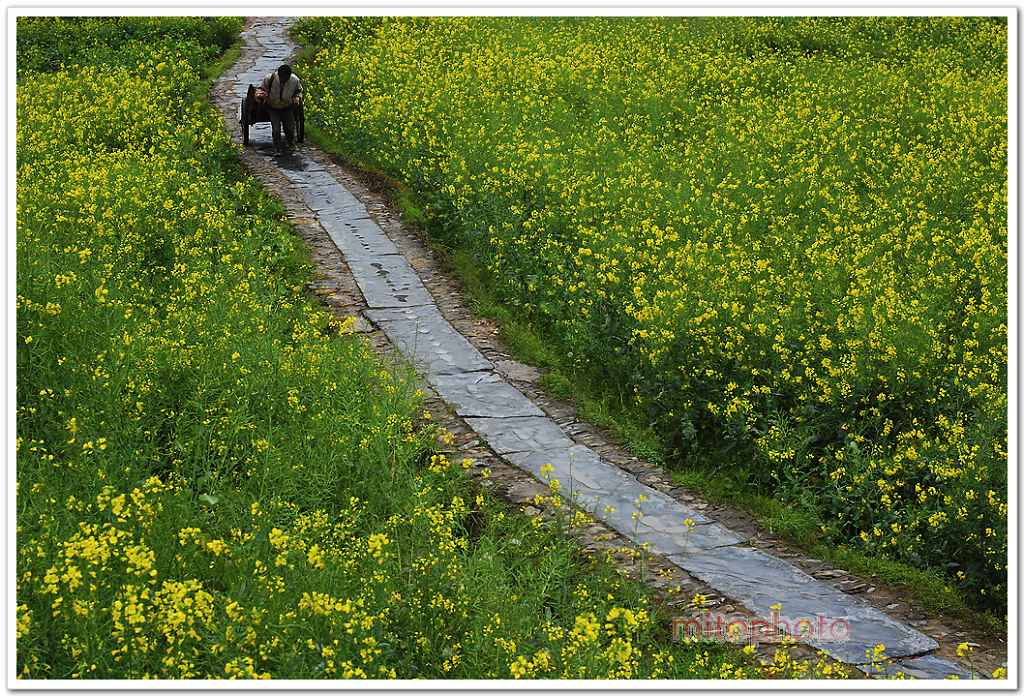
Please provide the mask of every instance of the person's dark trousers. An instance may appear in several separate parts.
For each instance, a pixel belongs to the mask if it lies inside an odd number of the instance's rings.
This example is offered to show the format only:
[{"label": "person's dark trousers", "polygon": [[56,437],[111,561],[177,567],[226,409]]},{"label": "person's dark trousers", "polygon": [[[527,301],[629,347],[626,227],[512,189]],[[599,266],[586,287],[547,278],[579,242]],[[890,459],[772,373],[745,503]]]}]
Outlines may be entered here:
[{"label": "person's dark trousers", "polygon": [[294,149],[295,135],[295,117],[292,107],[282,109],[268,108],[271,123],[273,142],[275,150],[281,151],[281,128],[283,123],[288,149]]}]

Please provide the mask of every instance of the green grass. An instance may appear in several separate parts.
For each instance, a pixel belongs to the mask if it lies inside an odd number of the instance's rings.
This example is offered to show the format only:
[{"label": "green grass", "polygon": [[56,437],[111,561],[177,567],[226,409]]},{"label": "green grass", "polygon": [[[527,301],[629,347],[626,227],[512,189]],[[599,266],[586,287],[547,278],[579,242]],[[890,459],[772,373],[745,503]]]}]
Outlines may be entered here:
[{"label": "green grass", "polygon": [[191,96],[198,98],[208,93],[215,81],[229,68],[237,61],[241,54],[244,40],[239,36],[235,40],[217,59],[202,67],[202,81],[197,83]]},{"label": "green grass", "polygon": [[855,549],[843,546],[833,547],[818,545],[811,548],[811,552],[820,558],[865,577],[878,578],[891,586],[908,590],[909,598],[927,611],[956,617],[972,630],[993,637],[1006,635],[1007,625],[1005,619],[986,612],[979,612],[972,607],[963,594],[950,585],[940,573],[925,571],[889,560],[870,557]]}]

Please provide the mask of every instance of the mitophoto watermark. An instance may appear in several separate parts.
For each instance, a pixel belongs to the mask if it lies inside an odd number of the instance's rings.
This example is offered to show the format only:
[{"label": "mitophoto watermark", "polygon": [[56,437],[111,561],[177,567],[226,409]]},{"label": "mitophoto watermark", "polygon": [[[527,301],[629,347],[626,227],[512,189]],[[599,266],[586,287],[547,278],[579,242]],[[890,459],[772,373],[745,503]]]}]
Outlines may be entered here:
[{"label": "mitophoto watermark", "polygon": [[850,624],[847,618],[834,618],[819,614],[809,617],[787,617],[773,610],[769,618],[755,617],[742,617],[710,611],[700,617],[675,617],[672,622],[672,635],[676,641],[713,641],[741,643],[773,642],[785,635],[796,641],[803,642],[813,640],[817,643],[841,643],[850,640]]}]

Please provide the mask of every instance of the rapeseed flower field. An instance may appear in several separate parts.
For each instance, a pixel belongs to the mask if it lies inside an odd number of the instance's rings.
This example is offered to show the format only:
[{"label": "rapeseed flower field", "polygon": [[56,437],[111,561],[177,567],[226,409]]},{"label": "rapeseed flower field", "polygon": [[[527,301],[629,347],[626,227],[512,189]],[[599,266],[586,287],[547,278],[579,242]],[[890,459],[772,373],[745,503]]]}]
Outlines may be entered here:
[{"label": "rapeseed flower field", "polygon": [[765,664],[737,649],[670,642],[666,618],[637,584],[622,579],[602,562],[587,562],[559,532],[478,493],[461,465],[431,450],[441,433],[413,427],[422,402],[407,373],[382,367],[365,342],[310,301],[302,290],[312,271],[278,204],[241,172],[237,151],[205,97],[202,76],[236,37],[242,21],[228,18],[18,19],[17,157],[17,668],[20,678],[610,678],[838,676],[833,664],[792,660],[784,648]]},{"label": "rapeseed flower field", "polygon": [[826,540],[944,574],[979,606],[1005,612],[1007,545],[1007,29],[1005,19],[856,17],[810,18],[714,18],[313,18],[300,23],[296,35],[315,49],[303,67],[310,121],[352,158],[395,176],[416,193],[432,232],[455,249],[469,249],[500,302],[531,322],[574,367],[629,402],[659,434],[669,461],[728,469],[747,486],[814,515]]}]

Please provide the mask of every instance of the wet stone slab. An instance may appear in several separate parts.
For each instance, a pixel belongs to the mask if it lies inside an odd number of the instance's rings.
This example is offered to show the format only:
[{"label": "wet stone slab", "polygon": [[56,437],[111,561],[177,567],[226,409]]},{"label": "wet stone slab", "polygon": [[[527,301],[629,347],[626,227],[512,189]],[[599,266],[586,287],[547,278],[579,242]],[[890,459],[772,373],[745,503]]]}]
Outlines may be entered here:
[{"label": "wet stone slab", "polygon": [[[365,210],[364,206],[359,202],[357,198],[341,185],[336,182],[332,185],[319,185],[304,187],[300,186],[304,200],[310,209],[318,212],[325,211],[332,211],[336,213],[343,210]],[[286,174],[290,179],[298,172],[287,172]],[[297,184],[302,179],[291,179]]]},{"label": "wet stone slab", "polygon": [[332,218],[343,218],[351,221],[364,220],[369,220],[370,216],[366,207],[361,202],[357,202],[351,204],[313,212],[319,220],[326,220]]},{"label": "wet stone slab", "polygon": [[[656,524],[670,530],[677,521],[685,524],[685,519],[690,519],[698,525],[708,524],[712,521],[696,509],[652,487],[643,484],[645,499],[642,506],[645,516],[650,520],[652,525]],[[680,517],[681,512],[685,513]]]},{"label": "wet stone slab", "polygon": [[354,221],[369,218],[368,212],[364,204],[346,188],[338,182],[314,160],[300,155],[297,159],[300,166],[285,170],[285,174],[291,182],[297,186],[308,206],[317,213],[319,218],[326,220],[330,219],[337,220],[345,219]]},{"label": "wet stone slab", "polygon": [[644,523],[645,518],[641,515],[638,519],[632,518],[637,508],[626,502],[608,507],[608,498],[603,496],[593,512],[596,517],[639,545],[646,545],[647,551],[668,557],[689,555],[739,543],[743,540],[722,526],[715,523],[702,524],[689,529],[683,528],[677,531],[664,531],[650,527]]},{"label": "wet stone slab", "polygon": [[347,260],[365,260],[374,259],[379,256],[400,254],[399,250],[375,222],[366,218],[354,218],[344,215],[323,215],[318,218],[320,223]]},{"label": "wet stone slab", "polygon": [[413,363],[419,371],[429,374],[448,374],[488,370],[492,368],[492,364],[446,321],[435,306],[428,305],[407,308],[367,310],[365,315],[379,326],[401,353]]},{"label": "wet stone slab", "polygon": [[573,441],[568,437],[554,421],[546,417],[521,417],[493,418],[478,419],[470,418],[466,420],[467,424],[484,439],[493,450],[500,454],[509,454],[515,452],[542,452],[554,450],[566,450],[574,445]]},{"label": "wet stone slab", "polygon": [[278,58],[264,59],[258,60],[251,69],[239,76],[238,80],[239,86],[243,87],[241,94],[245,94],[249,84],[259,86],[267,75],[275,71],[281,65],[283,56]]},{"label": "wet stone slab", "polygon": [[[699,551],[717,549],[745,542],[746,538],[736,534],[719,523],[712,523],[707,525],[698,525],[688,532],[676,532],[668,533],[660,531],[652,530],[651,535],[658,540],[654,544],[653,550],[666,556],[691,554]],[[667,550],[662,551],[659,547],[667,537],[671,539],[673,544],[678,544],[683,549],[679,552]],[[643,536],[649,534],[642,523],[640,532]]]},{"label": "wet stone slab", "polygon": [[[773,604],[781,604],[781,615],[795,619],[809,618],[818,626],[818,617],[823,617],[827,626],[835,627],[833,632],[846,640],[833,640],[823,635],[816,635],[806,641],[817,648],[822,649],[841,661],[851,664],[864,663],[866,651],[880,643],[886,645],[886,654],[893,658],[918,655],[934,650],[938,646],[935,641],[863,602],[811,577],[785,561],[752,548],[731,546],[714,549],[703,553],[671,555],[670,560],[726,596],[739,601],[761,617],[771,617]],[[842,629],[848,625],[848,635]]]},{"label": "wet stone slab", "polygon": [[[716,523],[696,526],[692,529],[675,532],[665,532],[645,526],[642,519],[632,535],[637,544],[646,544],[649,551],[668,557],[675,555],[688,555],[739,543],[744,541],[724,527]],[[613,522],[609,520],[609,524],[614,526]],[[617,524],[625,524],[619,520]]]},{"label": "wet stone slab", "polygon": [[303,198],[310,209],[318,213],[325,211],[330,211],[335,214],[347,214],[362,217],[367,217],[365,206],[341,191],[339,187],[333,188],[318,188],[302,189]]},{"label": "wet stone slab", "polygon": [[338,184],[329,173],[312,160],[304,157],[302,161],[304,167],[298,170],[285,173],[290,181],[301,189],[311,189],[336,186]]},{"label": "wet stone slab", "polygon": [[541,410],[519,391],[492,373],[484,372],[446,375],[442,374],[427,374],[427,380],[445,401],[454,406],[459,416],[468,417],[500,418],[510,416],[543,416]]},{"label": "wet stone slab", "polygon": [[627,473],[602,461],[599,456],[587,447],[569,442],[569,447],[549,448],[539,451],[517,452],[510,453],[507,457],[510,461],[539,478],[546,480],[559,480],[562,491],[584,489],[609,495],[623,488],[631,488],[631,484],[641,485]]},{"label": "wet stone slab", "polygon": [[372,259],[347,259],[351,271],[370,308],[399,308],[417,305],[434,305],[434,300],[416,274],[401,255],[382,255]]},{"label": "wet stone slab", "polygon": [[[666,555],[686,553],[740,543],[745,539],[708,519],[695,510],[637,481],[632,475],[605,461],[587,447],[580,444],[531,452],[512,452],[506,455],[511,462],[545,481],[558,479],[560,494],[637,543],[646,543],[650,551]],[[687,518],[695,523],[691,529],[684,523]]]}]

